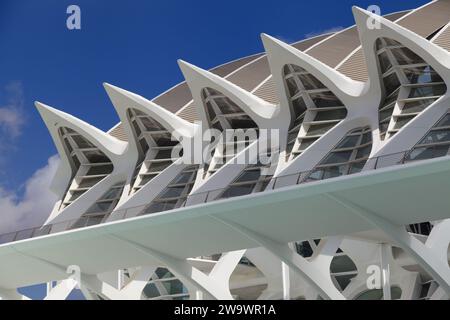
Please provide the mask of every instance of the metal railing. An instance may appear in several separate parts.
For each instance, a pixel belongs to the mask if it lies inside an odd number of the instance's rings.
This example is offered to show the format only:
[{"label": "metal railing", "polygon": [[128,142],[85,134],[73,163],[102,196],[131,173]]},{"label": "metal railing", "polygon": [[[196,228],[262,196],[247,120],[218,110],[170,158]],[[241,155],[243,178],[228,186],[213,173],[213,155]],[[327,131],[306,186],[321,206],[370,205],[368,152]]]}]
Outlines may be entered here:
[{"label": "metal railing", "polygon": [[[102,223],[122,220],[137,216],[151,214],[143,212],[149,207],[149,204],[145,205],[118,210],[115,210],[102,216],[83,217],[66,221],[16,231],[0,235],[0,244],[33,238],[60,232],[82,228],[100,224]],[[185,196],[182,205],[176,208],[171,208],[159,212],[169,211],[173,209],[202,204],[213,201],[229,198],[239,197],[295,185],[319,181],[354,173],[347,173],[341,174],[336,170],[332,175],[319,179],[314,179],[313,173],[319,170],[323,170],[322,166],[317,166],[313,169],[294,174],[259,180],[258,182],[267,182],[267,186],[263,189],[259,191],[236,195],[226,196],[224,194],[230,187],[221,188],[200,193],[195,193]],[[418,153],[417,157],[412,157],[413,150],[406,151],[367,159],[364,168],[361,172],[365,172],[416,161],[429,159],[444,156],[439,149],[432,148],[427,151],[425,158]],[[326,168],[335,167],[339,167],[339,163]]]}]

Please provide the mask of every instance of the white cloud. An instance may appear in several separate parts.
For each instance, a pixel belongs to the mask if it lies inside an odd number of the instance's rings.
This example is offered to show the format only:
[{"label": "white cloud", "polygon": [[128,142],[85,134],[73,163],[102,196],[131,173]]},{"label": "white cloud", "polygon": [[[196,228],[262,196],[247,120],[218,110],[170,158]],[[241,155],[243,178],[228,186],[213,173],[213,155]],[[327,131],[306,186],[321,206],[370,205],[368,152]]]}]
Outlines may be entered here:
[{"label": "white cloud", "polygon": [[3,134],[8,138],[15,138],[21,134],[23,126],[25,122],[25,115],[23,111],[24,103],[24,96],[22,83],[18,81],[13,81],[8,84],[3,90],[6,97],[5,101],[0,106],[0,128]]},{"label": "white cloud", "polygon": [[339,31],[341,31],[345,28],[341,26],[337,26],[328,29],[316,31],[317,32],[312,32],[305,34],[305,38],[310,38],[315,37],[321,35],[338,32]]},{"label": "white cloud", "polygon": [[56,200],[56,196],[48,189],[58,167],[59,159],[56,155],[49,158],[46,166],[37,170],[26,182],[24,186],[25,190],[24,194],[20,199],[16,192],[11,192],[0,187],[0,233],[2,234],[37,226],[41,225],[47,219]]}]

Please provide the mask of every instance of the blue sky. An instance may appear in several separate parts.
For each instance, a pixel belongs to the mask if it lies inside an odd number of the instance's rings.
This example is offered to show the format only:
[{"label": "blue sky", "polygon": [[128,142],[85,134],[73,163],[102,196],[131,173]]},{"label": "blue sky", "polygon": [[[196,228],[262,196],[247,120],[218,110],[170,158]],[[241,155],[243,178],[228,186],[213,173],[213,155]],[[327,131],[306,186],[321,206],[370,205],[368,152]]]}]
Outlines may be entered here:
[{"label": "blue sky", "polygon": [[[175,60],[180,58],[206,69],[240,57],[263,51],[259,35],[264,32],[288,42],[303,39],[306,35],[319,33],[336,28],[345,27],[354,24],[350,6],[355,5],[365,8],[372,4],[380,5],[383,14],[416,7],[429,1],[402,1],[364,1],[354,0],[294,1],[290,0],[256,1],[231,0],[225,1],[180,1],[169,0],[153,1],[135,0],[131,1],[81,0],[0,0],[0,196],[7,194],[11,202],[20,202],[26,191],[26,182],[38,169],[46,166],[49,158],[56,152],[47,130],[33,104],[37,100],[72,114],[106,131],[119,121],[102,86],[102,82],[108,82],[150,98],[183,80]],[[80,5],[82,16],[82,30],[70,31],[66,28],[66,8],[71,4]],[[0,211],[0,217],[8,213]]]}]

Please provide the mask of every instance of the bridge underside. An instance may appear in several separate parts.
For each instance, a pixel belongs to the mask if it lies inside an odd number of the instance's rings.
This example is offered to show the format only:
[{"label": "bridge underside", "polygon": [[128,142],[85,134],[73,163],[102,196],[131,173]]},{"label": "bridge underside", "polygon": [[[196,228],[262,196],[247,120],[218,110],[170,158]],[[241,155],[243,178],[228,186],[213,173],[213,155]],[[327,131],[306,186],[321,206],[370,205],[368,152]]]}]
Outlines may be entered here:
[{"label": "bridge underside", "polygon": [[83,274],[92,275],[135,266],[161,265],[161,258],[158,253],[176,260],[258,247],[262,245],[260,239],[279,244],[285,244],[294,241],[352,234],[375,229],[389,233],[389,227],[385,230],[376,223],[380,219],[393,227],[426,221],[433,221],[450,218],[450,198],[441,191],[450,189],[450,160],[446,157],[403,166],[398,166],[370,172],[280,189],[270,192],[183,208],[168,212],[134,218],[2,245],[0,247],[0,288],[10,289],[67,278],[66,268],[71,265],[79,266]]}]

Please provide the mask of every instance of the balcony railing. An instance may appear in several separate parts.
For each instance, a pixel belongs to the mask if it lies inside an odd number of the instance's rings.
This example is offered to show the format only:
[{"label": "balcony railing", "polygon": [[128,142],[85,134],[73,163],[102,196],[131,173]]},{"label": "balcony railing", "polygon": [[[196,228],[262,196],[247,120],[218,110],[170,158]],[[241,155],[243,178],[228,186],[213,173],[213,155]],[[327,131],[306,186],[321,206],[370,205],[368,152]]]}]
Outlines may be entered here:
[{"label": "balcony railing", "polygon": [[[83,228],[107,222],[122,220],[140,215],[150,204],[141,206],[128,208],[114,211],[101,218],[97,216],[91,217],[83,217],[75,219],[12,232],[0,235],[0,244],[18,241],[76,229]],[[322,169],[318,166],[313,169],[290,175],[286,175],[267,179],[268,184],[266,188],[260,191],[231,197],[223,197],[224,193],[229,187],[209,191],[201,193],[194,193],[186,196],[181,207],[201,204],[217,200],[229,198],[245,196],[260,192],[271,192],[268,190],[273,190],[295,185],[313,182],[337,177],[349,174],[339,174],[339,171],[335,171],[332,175],[320,180],[315,180],[313,175],[315,171]],[[363,172],[365,172],[416,161],[424,160],[443,156],[441,152],[435,152],[431,149],[426,153],[426,157],[421,156],[421,154],[414,156],[412,150],[371,158],[367,159]],[[265,182],[260,179],[259,182]]]}]

